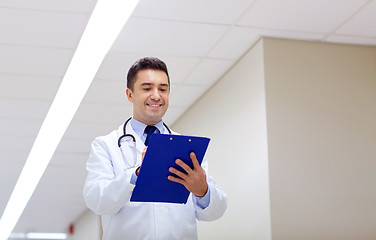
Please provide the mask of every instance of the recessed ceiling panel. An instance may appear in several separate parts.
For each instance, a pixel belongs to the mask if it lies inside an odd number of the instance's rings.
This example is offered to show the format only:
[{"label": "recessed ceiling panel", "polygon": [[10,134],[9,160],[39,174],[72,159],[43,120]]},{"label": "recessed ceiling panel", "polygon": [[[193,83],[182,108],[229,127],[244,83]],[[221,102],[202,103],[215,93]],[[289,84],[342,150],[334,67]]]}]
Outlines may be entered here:
[{"label": "recessed ceiling panel", "polygon": [[362,7],[367,0],[314,0],[291,0],[287,1],[273,0],[265,0],[263,1],[257,1],[241,19],[238,24],[245,26],[267,28],[273,30],[289,30],[307,32],[324,33],[328,33],[334,30],[340,24],[349,18],[358,9]]},{"label": "recessed ceiling panel", "polygon": [[342,34],[353,35],[357,35],[365,37],[376,37],[376,23],[375,19],[376,13],[376,1],[369,1],[369,3],[366,8],[365,8],[360,11],[353,17],[336,31],[336,33]]},{"label": "recessed ceiling panel", "polygon": [[19,119],[30,120],[28,119],[35,120],[43,120],[47,113],[51,103],[49,101],[35,100],[28,100],[8,99],[0,99],[0,117],[7,119]]},{"label": "recessed ceiling panel", "polygon": [[85,102],[95,104],[95,103],[102,104],[123,104],[127,102],[126,93],[126,81],[98,80],[92,81],[92,83],[85,96]]},{"label": "recessed ceiling panel", "polygon": [[183,107],[187,108],[194,102],[204,93],[206,89],[201,86],[193,85],[183,85],[181,86],[180,86],[176,93],[170,96],[170,106],[177,107]]},{"label": "recessed ceiling panel", "polygon": [[92,122],[97,123],[107,123],[111,126],[116,123],[115,127],[119,126],[116,124],[121,123],[127,119],[132,113],[132,104],[98,104],[82,103],[75,116],[73,121],[88,123]]},{"label": "recessed ceiling panel", "polygon": [[203,1],[199,0],[179,1],[175,0],[141,0],[134,12],[132,16],[138,16],[142,17],[164,19],[185,21],[220,24],[233,24],[238,18],[254,0],[233,0],[229,1],[207,0]]},{"label": "recessed ceiling panel", "polygon": [[0,25],[1,33],[0,44],[11,44],[18,45],[22,44],[30,46],[58,47],[69,48],[75,48],[79,41],[87,23],[88,19],[87,14],[50,12],[44,11],[34,11],[19,9],[0,8]]},{"label": "recessed ceiling panel", "polygon": [[214,83],[233,65],[234,61],[235,60],[231,60],[209,59],[203,59],[200,63],[184,82],[186,84],[191,84],[204,86],[208,87],[212,85]]},{"label": "recessed ceiling panel", "polygon": [[55,76],[61,77],[65,75],[65,72],[70,62],[74,52],[73,50],[61,49],[57,49],[37,47],[28,47],[12,45],[0,45],[0,72],[6,74],[30,75]]},{"label": "recessed ceiling panel", "polygon": [[35,136],[37,135],[42,124],[42,120],[31,119],[27,120],[22,118],[15,119],[5,118],[0,118],[0,136],[16,136],[21,138],[25,136]]},{"label": "recessed ceiling panel", "polygon": [[193,57],[198,56],[204,56],[214,45],[217,41],[227,30],[227,26],[180,22],[176,22],[161,20],[155,20],[132,17],[127,23],[114,44],[112,50],[115,51],[151,55],[156,56],[160,55],[187,56]]},{"label": "recessed ceiling panel", "polygon": [[47,100],[51,100],[54,98],[57,91],[60,85],[62,79],[61,77],[45,76],[18,75],[0,74],[1,81],[0,88],[0,98],[6,98],[13,99],[15,98],[20,99]]},{"label": "recessed ceiling panel", "polygon": [[240,27],[234,27],[226,34],[209,54],[210,57],[213,57],[227,59],[231,59],[235,60],[242,56],[259,38],[260,36],[259,30],[250,28]]},{"label": "recessed ceiling panel", "polygon": [[130,54],[118,52],[112,50],[107,54],[100,67],[96,75],[96,79],[105,79],[123,81],[124,83],[124,87],[126,84],[126,79],[128,70],[135,61],[140,58],[146,56],[143,54]]}]

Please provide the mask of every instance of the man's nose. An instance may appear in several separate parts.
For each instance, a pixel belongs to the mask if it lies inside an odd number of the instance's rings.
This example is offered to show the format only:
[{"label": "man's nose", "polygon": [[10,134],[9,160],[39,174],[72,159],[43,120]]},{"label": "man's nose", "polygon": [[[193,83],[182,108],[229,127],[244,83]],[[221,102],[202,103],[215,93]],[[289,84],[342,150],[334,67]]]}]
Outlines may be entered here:
[{"label": "man's nose", "polygon": [[160,99],[160,95],[158,89],[154,89],[152,92],[151,97],[152,100],[159,100]]}]

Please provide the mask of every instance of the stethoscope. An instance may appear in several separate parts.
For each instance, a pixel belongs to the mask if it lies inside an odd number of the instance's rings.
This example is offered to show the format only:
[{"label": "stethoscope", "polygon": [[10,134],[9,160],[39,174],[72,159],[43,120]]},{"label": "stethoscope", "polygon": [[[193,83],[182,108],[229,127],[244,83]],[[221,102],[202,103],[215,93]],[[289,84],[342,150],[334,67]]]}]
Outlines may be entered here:
[{"label": "stethoscope", "polygon": [[[123,129],[123,135],[119,137],[118,141],[118,145],[122,153],[124,159],[127,163],[130,169],[135,167],[137,162],[137,158],[136,151],[133,151],[133,165],[129,164],[129,160],[128,162],[125,156],[125,154],[121,146],[121,140],[126,137],[131,137],[133,141],[134,147],[136,150],[136,138],[131,134],[127,134],[126,131],[126,127],[128,123],[132,118],[131,116],[124,124]],[[163,124],[166,128],[168,130],[169,134],[173,134],[172,133],[168,126],[164,123]]]}]

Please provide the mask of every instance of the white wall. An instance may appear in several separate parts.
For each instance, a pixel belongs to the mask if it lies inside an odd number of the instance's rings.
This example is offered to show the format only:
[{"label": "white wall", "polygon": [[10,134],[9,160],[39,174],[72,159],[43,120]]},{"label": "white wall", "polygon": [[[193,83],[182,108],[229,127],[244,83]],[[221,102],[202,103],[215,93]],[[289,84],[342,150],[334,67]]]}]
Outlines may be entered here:
[{"label": "white wall", "polygon": [[207,136],[212,139],[206,156],[209,162],[209,172],[228,196],[228,208],[223,218],[214,222],[199,222],[199,239],[225,239],[252,239],[263,240],[270,239],[269,186],[268,179],[266,126],[263,54],[263,44],[261,40],[214,86],[189,110],[174,124],[173,129],[180,133]]},{"label": "white wall", "polygon": [[92,211],[88,210],[74,223],[74,234],[70,236],[69,236],[68,240],[101,240],[102,238],[102,233],[101,226],[100,217],[96,215],[92,212]]}]

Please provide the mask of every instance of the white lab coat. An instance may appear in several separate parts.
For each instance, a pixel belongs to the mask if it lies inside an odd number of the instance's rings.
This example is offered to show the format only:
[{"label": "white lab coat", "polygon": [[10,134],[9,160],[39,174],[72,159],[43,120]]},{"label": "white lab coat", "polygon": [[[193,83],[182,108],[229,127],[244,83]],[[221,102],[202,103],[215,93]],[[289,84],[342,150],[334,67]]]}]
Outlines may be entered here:
[{"label": "white lab coat", "polygon": [[[191,193],[186,204],[158,203],[130,202],[130,198],[134,187],[130,182],[131,177],[136,168],[141,164],[142,152],[145,146],[141,139],[134,131],[129,122],[126,127],[127,133],[132,134],[136,139],[136,149],[132,137],[126,137],[122,139],[121,143],[124,153],[124,157],[118,146],[118,138],[123,135],[123,126],[107,135],[97,138],[93,141],[90,155],[87,164],[87,168],[88,174],[84,188],[83,195],[87,206],[95,213],[102,216],[103,240],[122,240],[131,239],[133,240],[144,239],[166,240],[171,239],[197,239],[196,219],[207,221],[215,220],[221,217],[226,209],[227,205],[227,196],[215,184],[211,177],[207,174],[207,179],[210,190],[210,203],[208,207],[204,209],[197,206],[195,198]],[[204,159],[202,166],[207,173],[208,165],[207,161]],[[134,156],[136,156],[137,162],[133,162]]]}]

